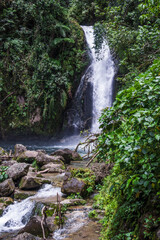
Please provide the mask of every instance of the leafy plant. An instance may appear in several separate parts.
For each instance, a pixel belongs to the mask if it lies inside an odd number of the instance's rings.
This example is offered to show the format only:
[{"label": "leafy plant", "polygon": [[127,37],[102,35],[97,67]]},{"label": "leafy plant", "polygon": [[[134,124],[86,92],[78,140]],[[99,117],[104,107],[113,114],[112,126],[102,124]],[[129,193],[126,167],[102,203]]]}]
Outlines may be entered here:
[{"label": "leafy plant", "polygon": [[7,166],[1,166],[0,169],[0,182],[2,182],[8,178],[8,174],[7,176],[6,172],[8,168]]}]

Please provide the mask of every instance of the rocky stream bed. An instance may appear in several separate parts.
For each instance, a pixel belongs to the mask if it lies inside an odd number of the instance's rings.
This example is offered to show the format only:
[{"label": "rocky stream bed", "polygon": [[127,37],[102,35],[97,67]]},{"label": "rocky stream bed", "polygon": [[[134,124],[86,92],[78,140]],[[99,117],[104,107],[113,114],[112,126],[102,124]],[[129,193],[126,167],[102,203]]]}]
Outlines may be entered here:
[{"label": "rocky stream bed", "polygon": [[31,240],[50,239],[59,240],[64,239],[71,240],[90,239],[95,240],[99,239],[100,233],[100,224],[96,221],[89,219],[88,214],[92,209],[93,197],[96,193],[94,189],[96,184],[100,182],[108,173],[110,169],[108,165],[97,163],[92,164],[90,168],[81,167],[77,167],[78,163],[83,167],[83,159],[77,152],[67,149],[61,149],[54,152],[49,155],[43,150],[30,151],[24,146],[16,143],[13,154],[9,153],[0,147],[0,174],[1,178],[0,185],[0,239]]}]

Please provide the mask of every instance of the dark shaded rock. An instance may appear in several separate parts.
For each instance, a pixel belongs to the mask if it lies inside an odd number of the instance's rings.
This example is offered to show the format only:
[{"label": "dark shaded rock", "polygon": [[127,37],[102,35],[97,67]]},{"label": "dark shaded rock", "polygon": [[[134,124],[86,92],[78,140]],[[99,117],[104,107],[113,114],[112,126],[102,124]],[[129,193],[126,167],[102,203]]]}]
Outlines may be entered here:
[{"label": "dark shaded rock", "polygon": [[78,178],[71,178],[71,179],[64,181],[64,182],[61,189],[62,193],[64,193],[68,195],[72,194],[73,192],[74,194],[79,193],[80,195],[84,195],[86,187],[86,184],[81,180],[76,179]]},{"label": "dark shaded rock", "polygon": [[106,176],[110,174],[111,169],[113,168],[113,164],[99,163],[93,163],[90,167],[90,168],[94,173],[96,177],[96,178],[95,182],[98,183],[102,182],[102,181]]},{"label": "dark shaded rock", "polygon": [[0,184],[0,197],[6,197],[11,195],[14,191],[15,187],[14,183],[12,179],[8,179],[6,180],[1,183]]},{"label": "dark shaded rock", "polygon": [[64,163],[68,164],[72,161],[78,161],[82,160],[82,157],[76,152],[66,148],[64,149],[60,149],[52,153],[51,155],[56,156],[62,156],[64,159],[65,160]]},{"label": "dark shaded rock", "polygon": [[27,198],[31,196],[34,196],[36,193],[36,191],[25,191],[27,190],[23,191],[25,190],[15,189],[14,194],[14,199],[17,200],[22,200]]},{"label": "dark shaded rock", "polygon": [[8,176],[14,180],[16,180],[24,176],[28,173],[29,165],[30,164],[22,163],[17,163],[8,168],[7,172]]},{"label": "dark shaded rock", "polygon": [[30,176],[26,176],[22,178],[19,185],[19,188],[25,190],[35,189],[39,188],[42,184],[42,180],[41,182],[40,179],[35,177]]},{"label": "dark shaded rock", "polygon": [[27,232],[20,234],[15,238],[13,239],[16,240],[43,240],[43,238],[40,238],[33,235],[29,233],[25,233]]},{"label": "dark shaded rock", "polygon": [[40,167],[41,166],[48,164],[48,163],[61,164],[61,162],[65,162],[64,161],[63,157],[59,156],[51,156],[47,154],[45,154],[42,152],[38,152],[38,154],[36,158],[37,163]]},{"label": "dark shaded rock", "polygon": [[14,153],[15,157],[19,156],[21,154],[26,151],[27,151],[27,149],[24,145],[20,144],[16,144],[14,148],[15,152]]},{"label": "dark shaded rock", "polygon": [[[19,232],[21,233],[25,233],[26,232],[31,234],[35,236],[43,237],[43,234],[41,224],[41,220],[42,220],[40,216],[33,216],[23,229]],[[49,231],[48,227],[46,223],[43,224],[43,225],[46,237],[49,235]]]}]

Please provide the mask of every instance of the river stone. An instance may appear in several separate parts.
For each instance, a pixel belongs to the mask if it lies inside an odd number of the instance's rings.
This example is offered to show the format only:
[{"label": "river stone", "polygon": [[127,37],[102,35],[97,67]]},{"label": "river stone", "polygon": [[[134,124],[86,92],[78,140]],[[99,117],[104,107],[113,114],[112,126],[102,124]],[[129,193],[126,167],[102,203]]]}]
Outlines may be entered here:
[{"label": "river stone", "polygon": [[27,149],[24,145],[20,144],[16,144],[14,148],[15,152],[14,150],[14,156],[17,157],[24,152],[28,150]]},{"label": "river stone", "polygon": [[42,186],[42,181],[38,178],[30,176],[26,176],[22,178],[19,185],[19,188],[23,190],[27,190],[40,188],[41,184]]},{"label": "river stone", "polygon": [[6,197],[11,195],[14,191],[15,187],[14,183],[12,179],[8,179],[6,180],[1,183],[0,184],[0,197]]},{"label": "river stone", "polygon": [[70,164],[71,161],[78,161],[82,160],[82,158],[78,153],[67,148],[63,149],[60,149],[52,153],[51,155],[56,156],[62,156],[64,159],[66,164]]},{"label": "river stone", "polygon": [[[42,218],[39,216],[33,216],[26,225],[26,226],[19,232],[22,233],[26,232],[32,234],[36,236],[43,237],[43,234],[41,224]],[[43,224],[43,225],[45,233],[45,235],[47,238],[49,234],[49,230],[48,227],[46,223]]]},{"label": "river stone", "polygon": [[1,197],[0,200],[0,216],[1,216],[6,207],[14,202],[12,198],[8,197]]},{"label": "river stone", "polygon": [[61,189],[62,193],[69,195],[73,193],[74,194],[78,193],[82,196],[84,195],[86,188],[86,184],[81,180],[76,179],[78,178],[71,178],[71,179],[64,181]]},{"label": "river stone", "polygon": [[14,199],[17,200],[23,200],[31,196],[34,196],[37,192],[32,190],[31,192],[31,190],[27,191],[26,190],[24,191],[25,190],[15,189],[14,194]]},{"label": "river stone", "polygon": [[105,177],[110,174],[111,169],[113,168],[113,164],[99,163],[93,163],[90,167],[90,168],[94,173],[96,177],[96,178],[95,182],[97,183],[101,183],[104,178]]},{"label": "river stone", "polygon": [[31,151],[27,150],[28,151],[25,151],[19,155],[17,157],[17,161],[20,162],[31,163],[36,160],[36,158],[39,153],[40,152],[35,151]]},{"label": "river stone", "polygon": [[6,162],[6,160],[2,162],[1,166],[8,166],[9,167],[15,164],[16,163],[18,162],[14,160],[7,160]]},{"label": "river stone", "polygon": [[38,154],[36,158],[37,162],[38,165],[41,166],[45,165],[52,162],[52,163],[57,164],[62,164],[60,163],[64,161],[63,157],[59,156],[51,156],[47,154],[41,153],[43,152],[38,152]]},{"label": "river stone", "polygon": [[63,168],[64,170],[64,165],[63,164],[59,164],[49,163],[47,164],[41,167],[43,168],[40,169],[45,170],[49,169],[48,170],[47,172],[50,173],[63,173],[64,172]]},{"label": "river stone", "polygon": [[14,180],[16,180],[26,175],[29,169],[29,164],[23,163],[17,163],[13,165],[7,169],[7,175]]},{"label": "river stone", "polygon": [[25,233],[27,232],[20,234],[15,238],[13,239],[16,240],[43,240],[43,238],[40,238],[33,235],[29,233]]}]

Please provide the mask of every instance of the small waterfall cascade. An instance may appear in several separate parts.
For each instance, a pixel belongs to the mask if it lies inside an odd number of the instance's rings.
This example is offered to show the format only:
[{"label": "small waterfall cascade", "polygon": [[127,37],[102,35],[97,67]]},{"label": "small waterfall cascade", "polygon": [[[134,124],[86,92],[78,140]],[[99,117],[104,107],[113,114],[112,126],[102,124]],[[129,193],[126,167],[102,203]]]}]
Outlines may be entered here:
[{"label": "small waterfall cascade", "polygon": [[74,114],[70,114],[69,124],[72,128],[80,130],[89,129],[93,132],[99,132],[99,124],[98,120],[100,116],[103,109],[111,106],[113,101],[113,84],[115,72],[114,67],[114,63],[112,59],[108,44],[105,39],[98,53],[96,53],[94,46],[94,31],[93,26],[82,26],[86,39],[90,53],[91,63],[82,78],[79,86],[75,95],[70,113],[72,110]]},{"label": "small waterfall cascade", "polygon": [[7,232],[11,232],[16,231],[22,228],[26,225],[30,218],[33,214],[35,206],[35,199],[42,198],[52,197],[57,195],[57,193],[62,196],[61,189],[57,187],[53,187],[52,185],[46,184],[35,194],[35,195],[24,200],[20,202],[15,202],[15,203],[8,206],[5,210],[3,214],[0,218],[0,233]]}]

